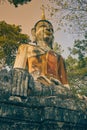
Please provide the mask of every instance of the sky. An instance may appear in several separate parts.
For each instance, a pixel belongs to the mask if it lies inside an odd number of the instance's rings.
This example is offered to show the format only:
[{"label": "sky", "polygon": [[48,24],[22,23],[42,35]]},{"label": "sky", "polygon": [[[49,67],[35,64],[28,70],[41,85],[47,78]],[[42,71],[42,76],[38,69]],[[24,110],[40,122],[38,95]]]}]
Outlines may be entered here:
[{"label": "sky", "polygon": [[[0,6],[0,21],[4,20],[6,23],[10,24],[21,25],[22,33],[27,34],[31,37],[31,29],[34,27],[35,23],[41,19],[41,15],[42,11],[41,8],[42,4],[47,4],[43,1],[45,0],[37,0],[37,3],[36,0],[32,0],[31,2],[28,2],[28,4],[25,4],[21,6],[21,5],[16,8],[11,4],[7,2],[7,0],[6,1],[1,3]],[[72,47],[74,39],[73,39],[72,35],[68,33],[64,33],[63,31],[55,31],[56,29],[56,24],[55,26],[54,21],[53,18],[50,22],[53,24],[54,30],[54,42],[56,42],[60,44],[61,44],[62,48],[64,51],[64,53],[62,54],[65,59],[69,54],[68,47]],[[48,17],[46,11],[45,10],[45,14],[48,19]]]}]

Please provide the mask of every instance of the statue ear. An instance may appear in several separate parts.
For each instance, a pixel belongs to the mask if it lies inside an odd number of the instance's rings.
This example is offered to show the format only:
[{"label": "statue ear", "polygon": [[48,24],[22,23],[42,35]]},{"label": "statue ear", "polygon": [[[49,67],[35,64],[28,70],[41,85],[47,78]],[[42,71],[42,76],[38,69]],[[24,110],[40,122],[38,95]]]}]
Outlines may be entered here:
[{"label": "statue ear", "polygon": [[31,32],[32,36],[33,43],[34,42],[36,42],[36,35],[35,28],[32,28]]}]

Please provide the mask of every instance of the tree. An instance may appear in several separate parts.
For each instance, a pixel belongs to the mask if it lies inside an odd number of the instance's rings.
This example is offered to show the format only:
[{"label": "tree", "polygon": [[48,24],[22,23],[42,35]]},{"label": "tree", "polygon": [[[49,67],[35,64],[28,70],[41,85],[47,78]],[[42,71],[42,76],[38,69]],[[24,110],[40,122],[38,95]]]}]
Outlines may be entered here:
[{"label": "tree", "polygon": [[58,28],[57,28],[58,30],[62,28],[63,26],[63,29],[69,31],[70,33],[83,34],[81,33],[85,34],[84,33],[87,29],[87,0],[49,0],[49,4],[45,5],[45,7],[50,13],[51,18],[56,20],[55,21],[55,22]]},{"label": "tree", "polygon": [[76,72],[77,67],[78,63],[78,61],[75,57],[74,59],[71,55],[69,55],[66,60],[67,71],[69,75],[70,74]]},{"label": "tree", "polygon": [[87,55],[87,34],[85,34],[85,39],[81,40],[77,39],[79,40],[75,40],[72,50],[70,47],[69,49],[71,54],[73,55],[77,55],[78,59],[78,67],[81,68],[82,68],[86,66],[86,62],[85,58]]},{"label": "tree", "polygon": [[18,25],[19,26],[7,24],[5,21],[1,21],[0,24],[0,61],[2,65],[4,61],[4,64],[11,65],[13,63],[16,53],[18,46],[23,43],[28,43],[29,41],[29,36],[26,35],[21,33],[21,31],[22,31],[20,26]]},{"label": "tree", "polygon": [[78,68],[78,59],[77,58],[73,58],[70,54],[66,60],[67,71],[69,84],[71,88],[71,90],[73,93],[74,94],[78,95],[76,94],[78,94],[87,96],[87,82],[85,81],[87,81],[86,77],[87,79],[87,57],[85,57],[86,65],[86,67],[80,68]]},{"label": "tree", "polygon": [[[19,3],[21,5],[26,4],[32,0],[8,0],[9,3],[15,5],[13,6],[18,7]],[[5,0],[1,0],[0,2],[5,2]]]}]

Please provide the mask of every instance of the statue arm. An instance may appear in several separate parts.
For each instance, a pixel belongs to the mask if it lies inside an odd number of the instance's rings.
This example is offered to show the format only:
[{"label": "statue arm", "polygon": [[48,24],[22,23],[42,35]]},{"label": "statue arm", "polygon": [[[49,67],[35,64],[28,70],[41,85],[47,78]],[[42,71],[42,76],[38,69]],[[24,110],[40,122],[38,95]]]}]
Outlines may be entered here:
[{"label": "statue arm", "polygon": [[15,61],[14,66],[14,68],[20,68],[25,69],[27,61],[27,50],[28,46],[25,44],[23,44],[19,46],[18,50]]}]

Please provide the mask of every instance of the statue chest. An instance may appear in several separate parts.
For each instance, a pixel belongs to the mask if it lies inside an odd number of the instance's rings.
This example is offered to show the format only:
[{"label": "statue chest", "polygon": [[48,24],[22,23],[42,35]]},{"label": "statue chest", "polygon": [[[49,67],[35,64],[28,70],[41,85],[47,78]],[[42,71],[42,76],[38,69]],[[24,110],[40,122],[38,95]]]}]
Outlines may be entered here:
[{"label": "statue chest", "polygon": [[54,77],[58,77],[57,76],[58,71],[57,73],[58,67],[58,61],[57,57],[53,52],[49,51],[48,53],[43,54],[30,57],[28,57],[28,68],[29,72],[33,74],[34,78],[36,74],[36,76],[42,75],[45,75]]}]

